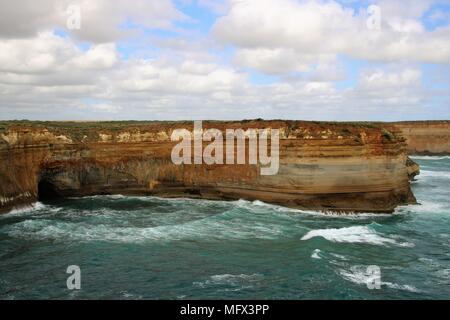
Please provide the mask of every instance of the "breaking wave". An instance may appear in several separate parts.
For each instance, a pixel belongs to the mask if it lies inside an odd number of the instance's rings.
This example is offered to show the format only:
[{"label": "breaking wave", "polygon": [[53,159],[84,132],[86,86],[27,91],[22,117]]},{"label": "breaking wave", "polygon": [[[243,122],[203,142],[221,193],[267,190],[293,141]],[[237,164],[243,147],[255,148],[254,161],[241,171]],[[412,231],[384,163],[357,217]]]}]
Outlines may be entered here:
[{"label": "breaking wave", "polygon": [[255,273],[253,274],[222,274],[214,275],[210,276],[208,280],[202,281],[197,281],[193,282],[194,286],[202,288],[213,287],[225,287],[223,291],[237,291],[252,288],[256,284],[264,278],[262,274]]},{"label": "breaking wave", "polygon": [[441,160],[450,159],[450,156],[410,156],[411,159],[416,160]]},{"label": "breaking wave", "polygon": [[433,171],[427,170],[421,170],[420,175],[419,174],[418,178],[424,178],[429,177],[443,179],[450,179],[450,172]]},{"label": "breaking wave", "polygon": [[406,243],[399,243],[395,240],[390,238],[384,237],[380,235],[369,227],[365,226],[351,226],[353,227],[348,227],[336,229],[334,228],[326,229],[322,229],[312,230],[302,237],[301,240],[309,240],[316,237],[321,237],[327,240],[332,242],[345,243],[364,243],[376,245],[386,245],[413,246],[413,244],[405,242]]},{"label": "breaking wave", "polygon": [[[2,274],[0,281],[0,298],[25,299],[29,297],[83,299],[91,297],[129,299],[156,299],[239,298],[312,299],[329,297],[339,299],[356,298],[365,299],[380,298],[448,298],[450,243],[449,228],[450,218],[449,189],[450,161],[421,160],[422,174],[412,186],[419,205],[397,207],[394,215],[365,213],[342,214],[293,209],[260,201],[238,200],[234,201],[121,195],[104,195],[56,200],[52,202],[40,203],[0,216],[0,267]],[[99,271],[94,284],[78,292],[67,293],[63,284],[42,277],[43,272],[50,274],[70,255],[69,263],[76,263]],[[367,271],[367,265],[380,265],[382,291],[368,290],[367,283],[375,279]],[[47,279],[47,286],[37,293],[36,282]],[[118,276],[111,279],[111,266]],[[17,276],[23,271],[29,272],[26,277]],[[33,266],[37,256],[40,260],[38,266]],[[300,290],[305,288],[313,288],[318,290]]]},{"label": "breaking wave", "polygon": [[17,208],[13,209],[3,216],[16,215],[21,215],[31,213],[35,211],[40,210],[47,208],[48,207],[44,204],[40,202],[36,202],[34,203],[29,205],[23,206],[25,207]]},{"label": "breaking wave", "polygon": [[272,239],[278,234],[277,230],[269,230],[268,228],[258,227],[260,233],[250,230],[237,230],[214,223],[201,224],[196,222],[182,225],[170,226],[162,226],[146,228],[118,227],[113,227],[105,225],[99,225],[91,226],[72,223],[62,223],[51,224],[45,220],[30,220],[17,225],[9,234],[10,236],[40,239],[50,239],[67,241],[71,240],[82,241],[100,241],[123,242],[135,243],[150,240],[166,240],[170,241],[207,238],[219,240],[224,239],[247,239],[251,238],[268,239]]},{"label": "breaking wave", "polygon": [[311,258],[314,259],[322,259],[320,255],[321,251],[320,249],[315,249],[311,255]]},{"label": "breaking wave", "polygon": [[[36,217],[16,223],[8,227],[7,232],[10,236],[23,238],[40,239],[47,239],[63,241],[101,241],[124,242],[138,242],[162,240],[171,241],[200,239],[204,240],[245,239],[266,239],[266,240],[283,238],[292,231],[296,229],[295,225],[282,220],[271,219],[271,215],[252,215],[235,207],[218,214],[196,216],[196,220],[183,221],[183,215],[177,214],[178,221],[171,221],[172,217],[163,213],[154,217],[150,214],[140,213],[133,217],[137,222],[122,221],[131,216],[115,219],[115,214],[103,209],[94,214],[89,215],[64,213],[66,219],[50,219],[53,217]],[[298,232],[302,232],[302,228],[297,228]]]},{"label": "breaking wave", "polygon": [[[359,266],[354,266],[350,268],[350,270],[341,269],[338,273],[342,278],[348,281],[352,282],[356,284],[361,285],[375,284],[379,278],[379,275],[373,273],[367,272],[367,266],[357,265]],[[409,285],[403,285],[395,283],[382,281],[380,278],[379,283],[381,289],[384,286],[391,289],[408,291],[410,292],[417,293],[420,291],[416,287]]]}]

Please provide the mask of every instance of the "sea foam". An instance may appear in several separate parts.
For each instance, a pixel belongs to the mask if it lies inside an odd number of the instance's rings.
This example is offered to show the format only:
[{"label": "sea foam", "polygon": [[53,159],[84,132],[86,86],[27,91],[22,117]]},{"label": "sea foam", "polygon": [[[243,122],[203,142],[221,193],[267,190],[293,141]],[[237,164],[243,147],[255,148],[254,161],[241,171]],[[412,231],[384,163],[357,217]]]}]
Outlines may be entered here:
[{"label": "sea foam", "polygon": [[332,242],[345,243],[364,243],[378,245],[384,245],[388,244],[404,246],[412,246],[412,244],[406,243],[399,243],[395,240],[390,238],[384,237],[378,234],[373,230],[366,226],[351,226],[353,227],[323,229],[312,230],[302,237],[301,240],[309,240],[316,237],[321,237],[327,240]]},{"label": "sea foam", "polygon": [[43,209],[47,207],[46,205],[40,202],[36,202],[19,208],[15,208],[10,211],[3,216],[16,215],[21,215],[31,213],[35,211]]},{"label": "sea foam", "polygon": [[427,170],[421,170],[420,174],[418,177],[419,179],[428,177],[444,179],[450,179],[450,172],[435,171]]},{"label": "sea foam", "polygon": [[210,276],[208,280],[202,281],[197,281],[193,282],[193,285],[201,288],[221,286],[219,287],[231,287],[232,289],[225,288],[224,291],[238,291],[243,289],[247,289],[251,288],[257,283],[263,279],[263,275],[258,273],[252,274],[219,274]]},{"label": "sea foam", "polygon": [[411,159],[416,160],[441,160],[450,159],[450,156],[411,156]]},{"label": "sea foam", "polygon": [[311,255],[311,258],[314,259],[322,259],[320,255],[318,255],[322,252],[321,251],[320,249],[315,249]]},{"label": "sea foam", "polygon": [[[367,266],[356,265],[350,268],[350,270],[346,270],[342,269],[338,272],[344,279],[359,285],[365,285],[373,283],[378,279],[378,275],[369,273],[367,271]],[[384,286],[388,288],[398,290],[402,290],[416,293],[420,291],[416,287],[409,285],[405,285],[389,282],[384,281],[380,281],[380,286],[382,287]]]}]

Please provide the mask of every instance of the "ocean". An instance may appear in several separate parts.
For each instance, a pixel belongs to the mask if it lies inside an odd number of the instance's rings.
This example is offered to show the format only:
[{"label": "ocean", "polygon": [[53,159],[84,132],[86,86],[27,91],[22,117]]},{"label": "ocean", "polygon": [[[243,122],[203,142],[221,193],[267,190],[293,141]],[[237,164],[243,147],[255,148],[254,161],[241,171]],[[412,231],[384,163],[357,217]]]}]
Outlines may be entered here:
[{"label": "ocean", "polygon": [[[411,185],[420,205],[399,207],[394,214],[329,215],[317,212],[296,210],[254,201],[239,200],[234,202],[114,195],[63,199],[45,203],[38,203],[32,208],[13,212],[0,216],[0,299],[297,299],[450,299],[450,157],[413,157],[421,166],[421,173]],[[66,271],[69,265],[78,265],[81,271],[81,290],[69,290],[65,282],[70,275]]]}]

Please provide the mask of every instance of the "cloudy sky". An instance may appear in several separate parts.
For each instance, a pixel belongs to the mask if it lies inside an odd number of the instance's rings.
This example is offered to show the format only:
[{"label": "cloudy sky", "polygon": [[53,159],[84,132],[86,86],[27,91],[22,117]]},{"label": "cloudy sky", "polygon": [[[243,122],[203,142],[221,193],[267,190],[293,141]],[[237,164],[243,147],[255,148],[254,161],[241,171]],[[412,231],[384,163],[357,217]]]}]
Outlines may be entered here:
[{"label": "cloudy sky", "polygon": [[0,119],[78,120],[163,119],[218,119],[269,118],[332,120],[387,120],[450,119],[450,0],[376,0],[372,1],[247,0],[0,0]]}]

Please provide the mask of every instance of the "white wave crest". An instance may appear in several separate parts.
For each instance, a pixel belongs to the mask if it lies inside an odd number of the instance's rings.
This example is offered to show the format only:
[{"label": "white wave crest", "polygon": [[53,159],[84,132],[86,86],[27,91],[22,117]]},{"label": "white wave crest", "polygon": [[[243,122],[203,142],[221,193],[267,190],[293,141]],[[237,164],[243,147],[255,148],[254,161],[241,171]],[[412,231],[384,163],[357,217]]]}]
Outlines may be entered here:
[{"label": "white wave crest", "polygon": [[266,203],[259,200],[251,201],[241,199],[233,202],[234,204],[245,209],[253,210],[257,210],[262,208],[282,213],[291,213],[328,218],[336,218],[352,220],[380,218],[392,217],[393,214],[378,213],[360,212],[357,213],[353,212],[328,212],[313,210],[308,210],[291,208],[273,204]]},{"label": "white wave crest", "polygon": [[396,214],[415,213],[439,214],[443,212],[449,212],[449,207],[444,204],[439,202],[425,201],[420,201],[420,203],[418,204],[403,206],[398,207],[396,210]]},{"label": "white wave crest", "polygon": [[215,275],[211,276],[211,280],[216,283],[233,283],[243,281],[256,281],[262,279],[262,274],[258,274],[254,273],[256,274],[249,274],[251,275],[245,274],[234,275],[232,274],[225,274]]},{"label": "white wave crest", "polygon": [[233,215],[229,211],[219,215],[215,215],[184,223],[154,226],[140,226],[101,224],[84,223],[76,221],[69,222],[43,218],[22,221],[10,226],[8,234],[15,237],[37,239],[51,239],[63,241],[73,240],[78,241],[97,241],[128,242],[128,243],[160,240],[169,241],[203,239],[214,240],[237,239],[261,239],[272,240],[285,236],[285,228],[289,227],[281,224],[269,223],[265,220],[256,220],[251,223],[243,223],[242,219]]},{"label": "white wave crest", "polygon": [[411,159],[416,160],[441,160],[450,159],[450,156],[410,156]]},{"label": "white wave crest", "polygon": [[[367,272],[367,266],[356,265],[352,267],[348,270],[340,269],[339,273],[344,279],[357,284],[362,285],[374,284],[379,279],[379,275]],[[402,290],[416,293],[420,291],[413,286],[409,285],[403,285],[389,282],[379,281],[380,287],[385,286],[391,289]]]},{"label": "white wave crest", "polygon": [[314,259],[322,259],[320,255],[318,255],[322,252],[321,251],[320,249],[315,249],[311,255],[311,258]]},{"label": "white wave crest", "polygon": [[47,207],[46,205],[40,202],[36,202],[22,207],[13,209],[6,214],[5,216],[12,215],[19,215],[26,214],[30,213],[34,211],[41,210]]},{"label": "white wave crest", "polygon": [[[232,291],[236,291],[249,288],[252,288],[254,284],[260,281],[263,277],[263,275],[258,273],[252,274],[236,274],[238,275],[230,274],[223,274],[213,275],[208,279],[204,281],[199,281],[193,282],[193,285],[203,288],[213,286],[224,286],[233,287]],[[229,289],[225,289],[225,291],[229,291]]]},{"label": "white wave crest", "polygon": [[393,214],[389,213],[380,213],[358,212],[359,213],[351,212],[333,212],[311,211],[306,211],[302,210],[301,213],[322,218],[333,218],[351,220],[363,220],[367,219],[386,218],[392,217],[394,213]]},{"label": "white wave crest", "polygon": [[418,178],[420,182],[420,178],[427,178],[427,177],[443,179],[450,179],[450,172],[436,171],[425,170],[421,170],[420,174],[418,177]]},{"label": "white wave crest", "polygon": [[390,238],[384,237],[378,234],[373,230],[366,226],[354,226],[352,227],[348,227],[337,229],[333,228],[329,229],[322,229],[312,230],[302,237],[301,240],[308,240],[316,237],[320,237],[324,238],[329,241],[333,242],[346,243],[364,243],[378,245],[383,245],[390,244],[404,246],[410,246],[413,244],[405,243],[399,243],[395,240]]},{"label": "white wave crest", "polygon": [[297,209],[282,206],[274,204],[270,204],[259,200],[250,201],[242,199],[240,199],[236,201],[232,201],[232,203],[238,207],[243,208],[249,210],[257,210],[266,209],[271,210],[276,212],[297,213],[303,213],[304,211]]}]

